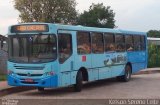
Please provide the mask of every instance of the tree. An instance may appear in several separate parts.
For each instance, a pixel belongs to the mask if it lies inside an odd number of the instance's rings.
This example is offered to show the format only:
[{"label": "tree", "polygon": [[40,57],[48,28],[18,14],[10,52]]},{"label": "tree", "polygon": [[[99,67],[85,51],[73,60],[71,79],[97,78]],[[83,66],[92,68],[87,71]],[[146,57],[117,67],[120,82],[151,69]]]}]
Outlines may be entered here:
[{"label": "tree", "polygon": [[151,37],[160,38],[160,29],[159,31],[157,30],[152,30],[148,31],[147,35],[148,33],[148,37]]},{"label": "tree", "polygon": [[114,21],[115,14],[111,8],[110,6],[105,7],[103,4],[103,3],[99,4],[92,4],[90,7],[89,11],[85,11],[81,14],[80,14],[78,18],[78,22],[77,24],[85,26],[95,27],[110,28],[114,28],[115,26],[115,19]]},{"label": "tree", "polygon": [[154,67],[160,67],[160,46],[157,46],[153,44],[149,44],[148,47],[148,67],[151,67],[149,68]]},{"label": "tree", "polygon": [[21,22],[33,22],[33,21],[37,22],[41,22],[58,23],[74,23],[77,17],[77,13],[75,8],[76,4],[75,0],[14,0],[14,5],[15,9],[17,9],[20,13],[19,17]]}]

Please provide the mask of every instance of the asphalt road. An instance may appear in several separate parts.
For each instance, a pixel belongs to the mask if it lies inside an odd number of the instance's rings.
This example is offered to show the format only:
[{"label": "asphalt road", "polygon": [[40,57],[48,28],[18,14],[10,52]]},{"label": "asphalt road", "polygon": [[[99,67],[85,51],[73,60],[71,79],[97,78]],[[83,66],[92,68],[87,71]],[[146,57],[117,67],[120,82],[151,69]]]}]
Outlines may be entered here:
[{"label": "asphalt road", "polygon": [[[87,101],[82,99],[91,99],[92,105],[99,101],[95,99],[160,99],[160,73],[155,73],[157,74],[149,74],[137,75],[133,75],[131,81],[124,83],[126,82],[119,82],[115,79],[111,79],[98,81],[90,83],[85,84],[83,88],[82,92],[73,92],[73,88],[71,87],[55,89],[46,89],[45,92],[39,92],[36,90],[32,90],[9,95],[2,97],[3,101],[5,101],[9,99],[20,100],[18,99],[23,100],[22,105],[24,105],[28,102],[30,102],[30,105],[44,105],[44,103],[47,105],[47,102],[53,102],[53,99],[56,99],[54,101],[59,102],[59,101],[56,101],[57,99],[61,99],[59,100],[69,99],[71,102],[76,103],[78,102],[74,102],[72,101],[77,101],[74,99],[78,99],[80,103],[81,102],[83,102]],[[66,104],[67,104],[67,102],[63,102]],[[16,105],[20,105],[22,104],[18,104]],[[104,102],[102,101],[100,101],[100,102]],[[60,105],[60,103],[57,104]]]}]

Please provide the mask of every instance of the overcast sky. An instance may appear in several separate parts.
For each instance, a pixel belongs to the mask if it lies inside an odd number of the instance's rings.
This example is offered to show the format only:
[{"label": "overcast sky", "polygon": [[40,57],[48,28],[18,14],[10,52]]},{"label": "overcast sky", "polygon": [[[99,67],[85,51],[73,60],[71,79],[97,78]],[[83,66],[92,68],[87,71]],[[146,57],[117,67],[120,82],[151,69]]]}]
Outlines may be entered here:
[{"label": "overcast sky", "polygon": [[[83,12],[84,10],[88,10],[90,5],[93,3],[104,3],[105,6],[111,6],[111,7],[114,11],[116,14],[115,18],[116,22],[116,27],[117,25],[119,29],[125,29],[130,30],[143,31],[145,32],[151,29],[153,29],[160,30],[160,0],[76,0],[78,4],[76,9],[80,11],[78,12]],[[18,11],[16,11],[13,7],[13,0],[0,0],[0,34],[4,34],[3,35],[7,34],[7,30],[9,25],[10,25],[18,23]]]}]

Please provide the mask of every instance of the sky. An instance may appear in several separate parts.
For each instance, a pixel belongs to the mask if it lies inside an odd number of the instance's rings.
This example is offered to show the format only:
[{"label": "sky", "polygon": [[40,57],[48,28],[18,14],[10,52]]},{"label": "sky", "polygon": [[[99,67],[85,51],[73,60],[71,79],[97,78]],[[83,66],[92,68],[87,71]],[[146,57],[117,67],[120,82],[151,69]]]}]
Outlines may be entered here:
[{"label": "sky", "polygon": [[[92,3],[102,3],[106,6],[111,6],[111,9],[116,13],[115,18],[116,22],[115,23],[116,26],[118,26],[118,29],[123,29],[127,30],[140,31],[146,32],[152,29],[156,30],[160,30],[160,0],[76,0],[77,4],[76,9],[81,13],[85,10],[87,11]],[[0,0],[0,34],[5,35],[6,35],[8,30],[8,26],[19,23],[18,22],[18,20],[19,12],[13,8],[13,0]]]}]

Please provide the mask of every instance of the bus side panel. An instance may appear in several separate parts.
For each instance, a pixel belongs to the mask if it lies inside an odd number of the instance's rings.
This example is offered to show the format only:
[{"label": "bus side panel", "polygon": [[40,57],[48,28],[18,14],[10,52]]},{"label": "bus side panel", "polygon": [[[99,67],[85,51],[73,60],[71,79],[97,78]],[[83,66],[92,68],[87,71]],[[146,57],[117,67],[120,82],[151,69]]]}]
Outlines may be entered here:
[{"label": "bus side panel", "polygon": [[[74,66],[76,71],[78,71],[83,68],[86,70],[87,70],[88,76],[88,81],[92,81],[96,79],[93,79],[98,77],[94,77],[93,72],[94,72],[91,66],[91,63],[92,59],[91,54],[83,55],[78,55],[78,53],[75,57],[75,62],[74,60],[75,64],[74,62],[75,65]],[[75,77],[77,75],[76,73]],[[97,74],[98,76],[98,73]]]},{"label": "bus side panel", "polygon": [[95,71],[96,70],[98,69],[99,73],[97,74],[92,74],[95,75],[95,78],[98,74],[99,79],[101,79],[110,78],[111,76],[111,69],[106,69],[106,67],[105,63],[106,59],[105,54],[92,54],[92,67]]},{"label": "bus side panel", "polygon": [[138,51],[136,52],[129,52],[127,53],[128,57],[128,62],[131,62],[132,64],[132,73],[135,73],[142,69],[145,69],[146,67],[146,59],[147,61],[146,56],[147,56],[145,51]]},{"label": "bus side panel", "polygon": [[124,75],[124,71],[125,65],[116,65],[112,67],[112,77],[114,77]]},{"label": "bus side panel", "polygon": [[98,75],[99,77],[98,72],[99,74],[99,69],[89,69],[88,72],[88,77],[89,81],[92,81],[100,79],[99,78]]},{"label": "bus side panel", "polygon": [[135,73],[143,69],[145,69],[145,63],[134,63],[136,64],[132,64],[132,70],[133,68],[132,73]]},{"label": "bus side panel", "polygon": [[61,74],[61,80],[62,78],[61,82],[62,82],[61,86],[67,86],[71,84],[70,77],[71,77],[71,73],[69,72],[64,72],[62,73]]},{"label": "bus side panel", "polygon": [[124,52],[117,52],[113,54],[112,62],[113,60],[112,65],[113,63],[112,70],[112,77],[114,77],[124,75],[125,66],[127,61],[127,54]]},{"label": "bus side panel", "polygon": [[111,68],[106,67],[104,68],[100,68],[99,71],[99,79],[111,78]]},{"label": "bus side panel", "polygon": [[80,70],[82,67],[88,70],[90,67],[91,69],[91,54],[89,55],[78,55],[78,53],[75,57],[75,70]]},{"label": "bus side panel", "polygon": [[71,74],[71,81],[70,79],[71,84],[75,84],[76,83],[76,79],[77,71],[72,71]]}]

